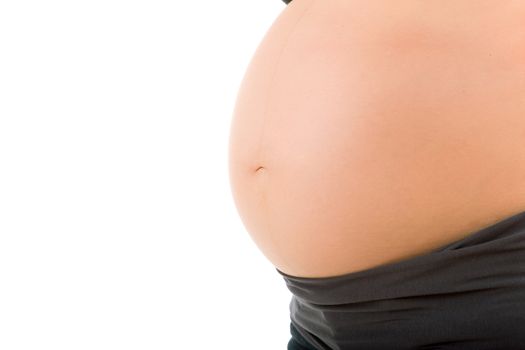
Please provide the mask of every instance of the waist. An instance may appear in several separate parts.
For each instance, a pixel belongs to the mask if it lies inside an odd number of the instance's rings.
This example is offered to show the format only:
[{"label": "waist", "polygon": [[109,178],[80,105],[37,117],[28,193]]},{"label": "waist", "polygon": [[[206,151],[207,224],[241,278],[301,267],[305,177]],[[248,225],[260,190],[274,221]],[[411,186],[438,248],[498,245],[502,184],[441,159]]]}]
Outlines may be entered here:
[{"label": "waist", "polygon": [[399,348],[406,349],[441,344],[445,340],[451,344],[463,344],[462,349],[522,349],[525,345],[525,335],[521,326],[525,320],[525,217],[525,211],[513,215],[430,252],[396,262],[349,274],[322,278],[307,278],[288,275],[278,270],[293,295],[290,305],[291,320],[302,336],[318,349],[378,349]]}]

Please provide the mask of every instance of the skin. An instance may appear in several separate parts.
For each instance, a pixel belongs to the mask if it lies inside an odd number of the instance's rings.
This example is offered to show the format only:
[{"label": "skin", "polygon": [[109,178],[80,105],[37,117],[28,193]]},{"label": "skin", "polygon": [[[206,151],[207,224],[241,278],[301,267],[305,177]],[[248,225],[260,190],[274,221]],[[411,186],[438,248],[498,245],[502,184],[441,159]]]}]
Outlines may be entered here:
[{"label": "skin", "polygon": [[229,168],[232,194],[241,219],[259,249],[280,270],[291,275],[314,278],[346,274],[426,253],[525,209],[525,1],[476,1],[424,1],[293,0],[274,21],[253,55],[238,92],[230,131]]}]

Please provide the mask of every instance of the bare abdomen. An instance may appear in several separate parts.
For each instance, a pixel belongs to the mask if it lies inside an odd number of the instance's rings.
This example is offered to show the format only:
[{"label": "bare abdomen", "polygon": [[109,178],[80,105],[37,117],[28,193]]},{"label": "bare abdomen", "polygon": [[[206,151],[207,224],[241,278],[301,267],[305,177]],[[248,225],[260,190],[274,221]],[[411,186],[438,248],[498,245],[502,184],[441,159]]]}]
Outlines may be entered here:
[{"label": "bare abdomen", "polygon": [[474,230],[525,209],[525,62],[520,62],[519,36],[512,28],[512,20],[489,12],[469,14],[470,24],[453,21],[465,10],[448,8],[454,14],[437,12],[422,23],[409,5],[389,12],[387,0],[373,3],[337,1],[294,0],[275,21],[253,56],[239,91],[231,127],[229,160],[232,193],[240,216],[247,230],[266,257],[280,270],[291,275],[310,277],[332,276],[364,269],[416,255],[467,235]]}]

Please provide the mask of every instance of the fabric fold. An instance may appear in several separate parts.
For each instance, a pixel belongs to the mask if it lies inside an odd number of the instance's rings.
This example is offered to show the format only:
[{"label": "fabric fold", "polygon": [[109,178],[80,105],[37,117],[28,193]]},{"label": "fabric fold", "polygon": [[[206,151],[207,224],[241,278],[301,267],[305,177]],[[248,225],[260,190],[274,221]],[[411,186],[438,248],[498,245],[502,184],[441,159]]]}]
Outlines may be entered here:
[{"label": "fabric fold", "polygon": [[525,349],[525,210],[468,235],[464,238],[440,247],[430,252],[396,262],[380,265],[373,268],[333,277],[309,278],[288,275],[276,268],[293,295],[290,304],[290,318],[299,333],[317,349],[411,349],[422,348],[493,349]]}]

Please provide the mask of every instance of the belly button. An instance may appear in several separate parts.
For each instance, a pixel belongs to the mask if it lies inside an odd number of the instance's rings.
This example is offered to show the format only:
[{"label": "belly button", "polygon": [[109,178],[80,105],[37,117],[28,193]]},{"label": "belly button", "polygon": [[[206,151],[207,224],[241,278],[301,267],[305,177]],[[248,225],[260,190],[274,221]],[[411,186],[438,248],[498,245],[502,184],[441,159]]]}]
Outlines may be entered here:
[{"label": "belly button", "polygon": [[256,173],[261,171],[265,169],[263,166],[258,167],[255,171]]}]

